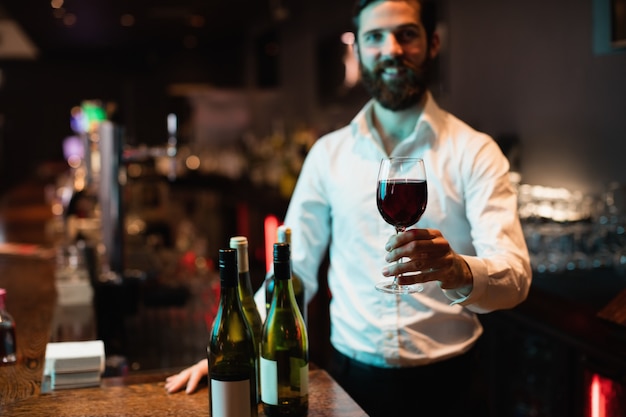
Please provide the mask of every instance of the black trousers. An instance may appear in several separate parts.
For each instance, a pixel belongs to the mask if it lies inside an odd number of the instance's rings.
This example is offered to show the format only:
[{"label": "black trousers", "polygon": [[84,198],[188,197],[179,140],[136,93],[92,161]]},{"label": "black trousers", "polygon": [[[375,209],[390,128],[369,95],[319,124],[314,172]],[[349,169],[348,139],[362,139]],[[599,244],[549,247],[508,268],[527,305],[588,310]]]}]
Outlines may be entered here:
[{"label": "black trousers", "polygon": [[429,365],[406,368],[382,368],[370,366],[347,357],[334,349],[332,353],[328,369],[329,373],[360,406],[370,417],[402,417],[406,416],[427,417],[488,417],[488,395],[481,368],[479,351],[475,347],[463,355]]}]

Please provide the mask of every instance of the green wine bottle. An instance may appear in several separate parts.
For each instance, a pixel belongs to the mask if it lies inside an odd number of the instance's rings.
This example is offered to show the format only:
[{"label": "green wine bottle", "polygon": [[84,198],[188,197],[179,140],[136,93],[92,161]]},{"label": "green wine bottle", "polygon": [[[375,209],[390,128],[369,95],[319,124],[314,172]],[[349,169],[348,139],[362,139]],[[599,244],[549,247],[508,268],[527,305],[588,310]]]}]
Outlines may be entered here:
[{"label": "green wine bottle", "polygon": [[295,299],[291,276],[290,249],[287,243],[275,243],[274,248],[274,270],[275,278],[272,302],[264,325],[263,332],[260,361],[261,399],[265,413],[269,416],[305,416],[308,411],[308,380],[309,358],[308,338],[306,326]]},{"label": "green wine bottle", "polygon": [[[297,304],[303,317],[305,324],[308,322],[307,317],[307,307],[305,304],[305,295],[304,286],[299,276],[292,271],[292,283]],[[266,305],[266,315],[269,311],[274,289],[274,274],[271,274],[265,281]],[[288,243],[291,247],[291,228],[285,225],[280,225],[277,230],[277,238],[276,243]]]},{"label": "green wine bottle", "polygon": [[238,292],[237,250],[231,249],[220,249],[219,254],[219,267],[221,286],[219,306],[211,331],[209,345],[207,349],[210,385],[209,390],[210,413],[212,417],[258,417],[257,384],[257,358],[253,332],[244,314]]},{"label": "green wine bottle", "polygon": [[[229,247],[237,250],[237,259],[239,279],[238,282],[238,292],[244,314],[252,330],[255,344],[256,352],[257,366],[261,343],[263,322],[260,315],[253,297],[253,293],[249,268],[248,245],[247,237],[241,236],[230,237]],[[258,377],[259,375],[257,367],[257,395],[260,395]],[[260,401],[260,397],[257,399]]]}]

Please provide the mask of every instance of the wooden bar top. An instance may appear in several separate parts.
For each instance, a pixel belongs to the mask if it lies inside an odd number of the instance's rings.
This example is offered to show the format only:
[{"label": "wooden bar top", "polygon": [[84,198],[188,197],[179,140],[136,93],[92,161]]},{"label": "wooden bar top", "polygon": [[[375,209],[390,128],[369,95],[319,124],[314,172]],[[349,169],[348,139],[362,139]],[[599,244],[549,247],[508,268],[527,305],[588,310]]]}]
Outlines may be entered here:
[{"label": "wooden bar top", "polygon": [[[135,416],[144,417],[157,416],[161,417],[174,416],[209,416],[208,389],[206,384],[194,394],[188,395],[183,392],[167,394],[164,387],[164,378],[174,372],[159,371],[128,377],[104,378],[100,387],[54,391],[49,394],[39,394],[27,399],[12,403],[0,408],[2,416],[21,417],[44,416],[66,417]],[[354,417],[366,415],[360,408],[332,378],[323,369],[311,369],[309,385],[309,417]],[[259,406],[259,416],[265,416],[261,406]]]}]

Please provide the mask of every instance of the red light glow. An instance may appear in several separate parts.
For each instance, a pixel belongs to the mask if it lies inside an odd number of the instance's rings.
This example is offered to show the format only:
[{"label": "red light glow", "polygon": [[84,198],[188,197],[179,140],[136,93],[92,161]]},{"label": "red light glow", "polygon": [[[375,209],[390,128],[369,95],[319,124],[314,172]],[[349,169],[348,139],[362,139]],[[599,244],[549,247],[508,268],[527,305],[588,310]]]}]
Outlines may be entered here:
[{"label": "red light glow", "polygon": [[590,390],[590,404],[591,408],[590,413],[590,417],[606,417],[606,401],[605,396],[602,389],[602,385],[606,385],[598,374],[594,374],[591,381]]},{"label": "red light glow", "polygon": [[626,385],[622,383],[619,379],[613,379],[597,373],[591,373],[588,378],[589,383],[588,390],[588,407],[585,415],[588,417],[622,417],[626,416]]},{"label": "red light glow", "polygon": [[270,271],[272,267],[273,263],[273,246],[276,241],[276,237],[277,229],[279,225],[279,221],[277,217],[273,215],[270,215],[265,218],[264,223],[265,247],[266,269],[266,273]]}]

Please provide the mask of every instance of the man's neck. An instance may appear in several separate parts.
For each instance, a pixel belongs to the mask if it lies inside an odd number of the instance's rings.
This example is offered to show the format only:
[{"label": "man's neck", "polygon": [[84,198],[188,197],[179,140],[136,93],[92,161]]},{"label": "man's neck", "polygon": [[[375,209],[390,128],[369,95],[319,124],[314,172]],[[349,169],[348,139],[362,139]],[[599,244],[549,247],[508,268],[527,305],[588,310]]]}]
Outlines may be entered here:
[{"label": "man's neck", "polygon": [[423,99],[415,105],[403,110],[398,111],[394,111],[384,108],[376,101],[374,102],[372,116],[372,121],[382,141],[387,154],[390,155],[395,147],[406,138],[414,131],[417,121],[423,111],[427,98],[425,94]]}]

